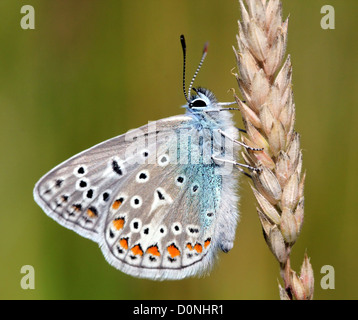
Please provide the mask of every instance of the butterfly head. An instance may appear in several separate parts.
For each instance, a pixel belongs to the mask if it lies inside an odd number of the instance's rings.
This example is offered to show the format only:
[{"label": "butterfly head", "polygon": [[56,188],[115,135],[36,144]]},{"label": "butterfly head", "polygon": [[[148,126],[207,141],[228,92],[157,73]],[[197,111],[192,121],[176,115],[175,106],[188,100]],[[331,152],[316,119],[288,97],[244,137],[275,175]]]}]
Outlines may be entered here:
[{"label": "butterfly head", "polygon": [[203,110],[203,111],[214,108],[217,104],[217,102],[216,98],[213,93],[209,90],[201,87],[196,88],[198,89],[194,88],[191,89],[195,92],[195,94],[191,96],[186,107],[191,110],[192,110],[198,111]]},{"label": "butterfly head", "polygon": [[[194,81],[200,69],[207,54],[208,46],[208,42],[204,46],[202,57],[194,75],[189,85],[188,94],[186,92],[185,78],[186,62],[186,45],[185,40],[183,35],[181,35],[181,43],[183,51],[183,90],[186,101],[187,99],[187,104],[184,106],[189,114],[201,114],[205,117],[211,113],[210,118],[220,118],[217,112],[212,113],[212,111],[219,111],[223,107],[221,106],[233,104],[231,103],[218,103],[216,98],[214,94],[209,90],[201,87],[195,88],[193,86]],[[192,96],[191,94],[191,89],[195,92]]]},{"label": "butterfly head", "polygon": [[219,112],[222,111],[230,110],[230,108],[223,108],[223,106],[229,105],[233,103],[226,103],[218,102],[214,94],[209,90],[205,88],[200,87],[191,89],[196,93],[191,95],[184,107],[186,110],[186,114],[193,117],[197,120],[206,122],[207,124],[211,123],[212,125],[221,127],[224,129],[231,125],[232,115],[228,112]]}]

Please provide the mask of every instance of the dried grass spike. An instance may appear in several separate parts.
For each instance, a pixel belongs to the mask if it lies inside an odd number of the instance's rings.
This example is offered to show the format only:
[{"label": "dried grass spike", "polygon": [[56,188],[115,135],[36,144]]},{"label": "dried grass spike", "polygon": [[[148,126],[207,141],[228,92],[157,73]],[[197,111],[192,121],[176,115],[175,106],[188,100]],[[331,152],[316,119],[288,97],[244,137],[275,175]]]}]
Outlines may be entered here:
[{"label": "dried grass spike", "polygon": [[246,103],[241,102],[239,98],[235,96],[248,134],[241,139],[249,146],[265,148],[260,153],[245,149],[243,158],[248,165],[263,169],[258,173],[253,173],[252,177],[255,186],[252,190],[259,205],[258,214],[264,233],[265,239],[273,254],[280,263],[281,275],[284,281],[284,288],[279,284],[280,299],[312,299],[314,282],[312,267],[306,254],[300,276],[290,268],[290,255],[293,244],[296,242],[301,230],[304,218],[304,188],[305,174],[302,175],[302,153],[300,147],[300,135],[294,131],[295,117],[295,106],[292,88],[292,63],[289,55],[284,62],[288,35],[288,18],[283,22],[282,15],[282,5],[280,0],[249,0],[243,1],[239,0],[242,16],[242,20],[238,22],[239,30],[237,37],[237,43],[238,49],[234,49],[239,72],[236,76],[241,93]]}]

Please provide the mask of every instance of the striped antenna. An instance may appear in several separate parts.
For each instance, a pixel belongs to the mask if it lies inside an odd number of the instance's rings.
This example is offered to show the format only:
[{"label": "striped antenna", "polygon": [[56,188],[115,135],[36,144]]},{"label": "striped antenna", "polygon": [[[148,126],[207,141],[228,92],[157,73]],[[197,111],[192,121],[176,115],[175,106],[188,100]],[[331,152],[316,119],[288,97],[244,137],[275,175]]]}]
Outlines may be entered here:
[{"label": "striped antenna", "polygon": [[206,42],[204,46],[202,57],[194,75],[191,81],[188,91],[188,96],[190,100],[190,94],[193,84],[198,73],[202,65],[207,54],[208,46],[208,42]]}]

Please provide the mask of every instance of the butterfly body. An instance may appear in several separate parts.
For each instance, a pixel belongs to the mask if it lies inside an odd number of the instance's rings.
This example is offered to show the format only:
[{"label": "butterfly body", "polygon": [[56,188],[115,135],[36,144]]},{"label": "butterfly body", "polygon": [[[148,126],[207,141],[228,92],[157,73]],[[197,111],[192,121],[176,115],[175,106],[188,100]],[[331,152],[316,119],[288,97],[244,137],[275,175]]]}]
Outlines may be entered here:
[{"label": "butterfly body", "polygon": [[[233,168],[238,146],[233,144],[238,135],[230,113],[221,111],[221,107],[212,93],[208,89],[198,88],[185,106],[186,114],[158,120],[101,143],[74,156],[56,167],[38,181],[34,189],[34,199],[48,215],[62,225],[98,243],[107,261],[116,268],[133,276],[158,280],[171,279],[180,279],[191,276],[205,274],[209,271],[219,251],[227,252],[232,248],[238,216],[237,209],[237,174]],[[213,159],[222,158],[223,164]]]}]

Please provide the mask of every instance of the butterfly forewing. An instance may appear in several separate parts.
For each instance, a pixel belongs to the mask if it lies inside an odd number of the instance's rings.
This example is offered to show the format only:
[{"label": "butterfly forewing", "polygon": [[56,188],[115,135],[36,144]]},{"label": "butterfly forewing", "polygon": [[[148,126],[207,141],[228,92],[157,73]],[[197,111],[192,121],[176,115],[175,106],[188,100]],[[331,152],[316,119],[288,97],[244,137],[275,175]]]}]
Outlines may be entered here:
[{"label": "butterfly forewing", "polygon": [[144,126],[99,144],[74,156],[56,167],[40,179],[34,188],[34,198],[47,214],[62,225],[77,232],[81,235],[94,241],[100,242],[103,220],[108,212],[113,198],[129,178],[129,174],[148,159],[153,159],[153,155],[149,155],[149,149],[155,152],[156,145],[161,144],[163,139],[171,135],[173,130],[191,120],[191,118],[183,115],[165,119]]}]

